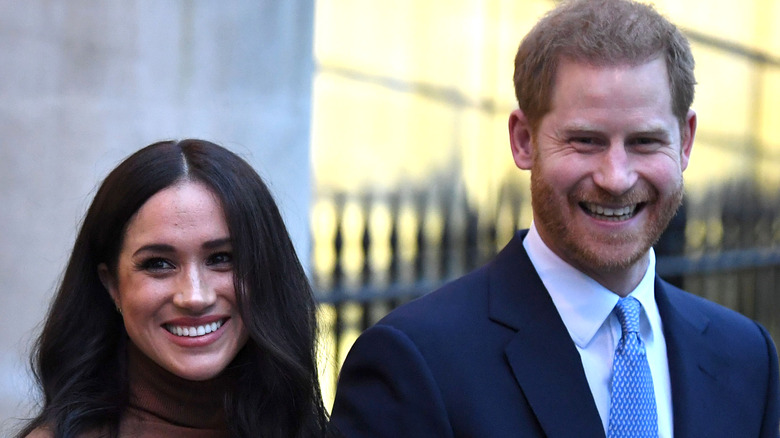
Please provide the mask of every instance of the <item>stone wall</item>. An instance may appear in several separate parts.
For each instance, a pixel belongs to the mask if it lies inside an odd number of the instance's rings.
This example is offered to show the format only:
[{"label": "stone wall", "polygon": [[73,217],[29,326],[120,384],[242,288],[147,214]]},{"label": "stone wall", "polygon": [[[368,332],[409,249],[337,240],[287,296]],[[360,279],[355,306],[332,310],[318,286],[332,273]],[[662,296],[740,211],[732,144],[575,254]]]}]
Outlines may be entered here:
[{"label": "stone wall", "polygon": [[13,419],[30,414],[37,396],[31,384],[27,363],[27,354],[67,258],[80,221],[101,179],[124,157],[140,147],[161,139],[196,137],[212,140],[242,155],[262,174],[277,198],[300,254],[305,262],[309,252],[308,214],[310,198],[309,141],[312,59],[313,0],[228,0],[224,1],[152,0],[105,2],[94,0],[0,0],[0,435],[5,436],[19,423]]}]

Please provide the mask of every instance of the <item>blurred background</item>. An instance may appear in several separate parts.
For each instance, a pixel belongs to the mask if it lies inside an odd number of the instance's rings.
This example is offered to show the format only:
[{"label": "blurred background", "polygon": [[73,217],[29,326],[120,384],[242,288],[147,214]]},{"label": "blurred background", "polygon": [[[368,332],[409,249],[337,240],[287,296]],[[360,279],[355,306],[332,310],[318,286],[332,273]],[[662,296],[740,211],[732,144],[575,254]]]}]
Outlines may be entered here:
[{"label": "blurred background", "polygon": [[[507,125],[509,112],[516,108],[512,80],[514,54],[522,37],[555,2],[543,0],[397,0],[391,1],[319,0],[315,2],[314,56],[316,64],[313,86],[311,144],[313,184],[311,269],[320,300],[330,355],[323,385],[329,400],[339,366],[359,332],[394,307],[484,263],[509,240],[516,229],[531,225],[529,175],[516,169],[510,154]],[[780,340],[780,157],[780,11],[779,0],[728,1],[657,0],[654,5],[688,34],[696,60],[697,91],[694,106],[700,120],[691,163],[685,175],[687,193],[684,207],[656,248],[659,274],[674,283],[759,320]]]},{"label": "blurred background", "polygon": [[[27,370],[27,354],[73,244],[76,229],[99,181],[124,157],[145,144],[168,138],[202,137],[224,145],[246,158],[270,184],[321,302],[321,369],[326,403],[330,405],[339,365],[358,333],[394,307],[482,264],[531,220],[528,175],[513,167],[506,128],[509,111],[514,109],[511,65],[522,35],[555,3],[547,0],[257,0],[194,1],[0,0],[0,286],[0,436],[33,411],[37,398]],[[780,27],[780,1],[658,0],[654,5],[687,33],[696,58],[698,131],[691,163],[686,173],[685,205],[657,247],[659,273],[670,281],[760,321],[780,340],[780,171]]]}]

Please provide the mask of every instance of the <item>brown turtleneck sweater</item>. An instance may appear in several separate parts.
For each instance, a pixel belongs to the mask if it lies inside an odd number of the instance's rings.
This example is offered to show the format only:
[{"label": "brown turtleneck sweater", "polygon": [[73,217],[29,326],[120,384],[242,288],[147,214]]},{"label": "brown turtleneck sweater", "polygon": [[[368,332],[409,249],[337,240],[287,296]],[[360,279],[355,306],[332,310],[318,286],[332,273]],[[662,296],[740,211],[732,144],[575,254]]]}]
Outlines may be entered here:
[{"label": "brown turtleneck sweater", "polygon": [[[187,380],[172,374],[155,363],[128,341],[129,406],[120,419],[120,438],[229,438],[224,409],[225,391],[234,385],[232,378],[225,373],[213,379],[199,382]],[[26,438],[51,438],[54,434],[45,426],[32,431]],[[94,430],[85,434],[83,438],[97,438],[104,436],[104,431]]]},{"label": "brown turtleneck sweater", "polygon": [[186,438],[225,438],[229,436],[225,419],[224,404],[225,392],[231,385],[229,376],[222,375],[210,380],[197,382],[181,378],[162,368],[135,347],[132,343],[128,343],[128,369],[130,396],[128,409],[123,415],[120,422],[120,437],[147,438],[169,437]]}]

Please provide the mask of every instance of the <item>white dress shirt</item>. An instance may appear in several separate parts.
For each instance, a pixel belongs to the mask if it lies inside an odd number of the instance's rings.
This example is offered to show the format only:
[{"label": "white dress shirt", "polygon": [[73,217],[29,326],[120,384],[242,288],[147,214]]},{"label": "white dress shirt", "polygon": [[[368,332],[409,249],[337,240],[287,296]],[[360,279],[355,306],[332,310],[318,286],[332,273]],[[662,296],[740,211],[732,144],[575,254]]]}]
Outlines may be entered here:
[{"label": "white dress shirt", "polygon": [[[621,326],[613,310],[620,297],[561,259],[547,247],[533,224],[523,242],[529,257],[551,297],[580,355],[587,379],[605,431],[608,425],[611,388],[611,374],[615,348],[621,337]],[[650,248],[648,269],[639,284],[629,295],[635,297],[641,304],[643,309],[640,313],[640,334],[644,343],[653,380],[657,408],[659,438],[671,438],[673,434],[671,388],[663,327],[654,295],[655,260],[654,251]]]}]

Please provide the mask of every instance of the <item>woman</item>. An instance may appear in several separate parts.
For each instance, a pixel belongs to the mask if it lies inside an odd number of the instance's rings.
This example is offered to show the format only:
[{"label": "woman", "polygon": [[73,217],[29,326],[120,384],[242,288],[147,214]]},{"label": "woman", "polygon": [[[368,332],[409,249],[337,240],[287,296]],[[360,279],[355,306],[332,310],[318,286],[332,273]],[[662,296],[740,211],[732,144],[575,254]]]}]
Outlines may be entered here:
[{"label": "woman", "polygon": [[273,198],[259,176],[245,161],[218,145],[199,140],[157,142],[132,154],[106,177],[87,213],[33,355],[33,368],[45,399],[40,413],[19,433],[19,437],[305,437],[322,435],[327,421],[320,394],[315,359],[316,311],[312,293]]}]

